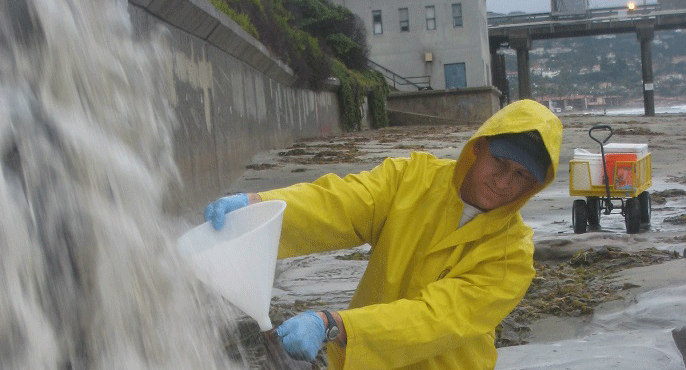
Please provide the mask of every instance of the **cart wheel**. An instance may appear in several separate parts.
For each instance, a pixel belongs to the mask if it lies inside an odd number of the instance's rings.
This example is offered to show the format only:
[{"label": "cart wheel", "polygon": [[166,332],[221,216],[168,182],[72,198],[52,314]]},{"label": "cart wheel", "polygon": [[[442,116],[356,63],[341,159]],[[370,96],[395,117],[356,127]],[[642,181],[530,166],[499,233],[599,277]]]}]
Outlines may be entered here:
[{"label": "cart wheel", "polygon": [[574,232],[578,234],[586,232],[587,226],[587,208],[585,200],[575,200],[573,203],[572,221]]},{"label": "cart wheel", "polygon": [[638,233],[640,228],[641,220],[640,207],[639,202],[637,198],[629,198],[625,203],[625,222],[627,233],[631,234]]},{"label": "cart wheel", "polygon": [[651,218],[651,199],[650,195],[648,191],[643,191],[645,192],[640,193],[637,198],[639,203],[641,225],[649,225]]},{"label": "cart wheel", "polygon": [[587,197],[587,216],[588,226],[593,229],[599,229],[599,224],[601,212],[600,199],[599,197]]}]

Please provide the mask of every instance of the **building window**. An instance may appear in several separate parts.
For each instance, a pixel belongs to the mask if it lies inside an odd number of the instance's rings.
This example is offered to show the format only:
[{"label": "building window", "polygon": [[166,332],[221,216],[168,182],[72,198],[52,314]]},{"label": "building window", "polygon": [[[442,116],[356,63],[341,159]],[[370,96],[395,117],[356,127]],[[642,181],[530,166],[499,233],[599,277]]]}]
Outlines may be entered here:
[{"label": "building window", "polygon": [[463,25],[462,12],[462,8],[461,3],[452,4],[452,6],[453,27],[462,27]]},{"label": "building window", "polygon": [[435,30],[436,28],[435,6],[427,6],[425,7],[426,11],[426,26],[427,30]]},{"label": "building window", "polygon": [[374,10],[373,12],[372,10],[373,26],[373,33],[376,34],[381,34],[383,33],[382,20],[381,10]]},{"label": "building window", "polygon": [[400,32],[409,32],[409,17],[408,8],[399,8],[399,14]]},{"label": "building window", "polygon": [[449,89],[464,88],[467,86],[466,76],[466,72],[465,63],[455,63],[451,64],[444,64],[445,80],[445,89]]}]

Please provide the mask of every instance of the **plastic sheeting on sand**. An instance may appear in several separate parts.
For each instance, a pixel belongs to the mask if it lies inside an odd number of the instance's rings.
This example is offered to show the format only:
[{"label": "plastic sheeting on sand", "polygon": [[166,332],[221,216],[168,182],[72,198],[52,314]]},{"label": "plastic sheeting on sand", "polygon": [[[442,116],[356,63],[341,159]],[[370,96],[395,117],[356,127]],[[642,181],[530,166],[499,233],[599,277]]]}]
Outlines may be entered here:
[{"label": "plastic sheeting on sand", "polygon": [[596,316],[591,323],[591,329],[594,333],[582,338],[566,340],[548,344],[532,344],[498,349],[499,356],[496,369],[505,370],[563,369],[569,370],[611,369],[634,370],[660,369],[665,370],[685,370],[684,360],[673,339],[672,330],[686,325],[686,286],[657,289],[638,295],[636,303],[620,311]]}]

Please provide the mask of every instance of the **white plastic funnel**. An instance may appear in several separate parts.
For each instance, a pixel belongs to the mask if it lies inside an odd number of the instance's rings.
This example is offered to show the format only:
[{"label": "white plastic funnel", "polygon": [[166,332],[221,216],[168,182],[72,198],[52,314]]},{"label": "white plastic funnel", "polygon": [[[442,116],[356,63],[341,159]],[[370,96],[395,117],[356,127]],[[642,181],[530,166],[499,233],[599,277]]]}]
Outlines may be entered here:
[{"label": "white plastic funnel", "polygon": [[268,315],[270,303],[283,215],[287,203],[278,199],[252,204],[227,214],[224,227],[217,231],[207,222],[190,230],[179,238],[177,246],[181,253],[190,259],[200,280],[217,290],[222,296],[257,321],[262,331],[272,330],[272,324]]}]

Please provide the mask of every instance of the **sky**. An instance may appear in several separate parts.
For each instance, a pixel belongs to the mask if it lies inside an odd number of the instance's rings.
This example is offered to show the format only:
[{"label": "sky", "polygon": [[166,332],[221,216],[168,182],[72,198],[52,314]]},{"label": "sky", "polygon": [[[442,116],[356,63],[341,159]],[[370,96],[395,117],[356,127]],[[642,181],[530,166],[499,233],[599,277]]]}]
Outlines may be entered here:
[{"label": "sky", "polygon": [[[486,0],[487,10],[493,12],[502,13],[506,14],[515,11],[522,11],[528,13],[545,13],[550,12],[551,6],[551,0]],[[589,0],[589,8],[595,8],[625,6],[629,0]],[[641,0],[632,0],[638,4],[641,5],[645,2]],[[655,3],[655,0],[648,0],[647,4]]]}]

